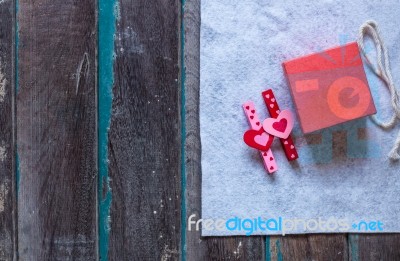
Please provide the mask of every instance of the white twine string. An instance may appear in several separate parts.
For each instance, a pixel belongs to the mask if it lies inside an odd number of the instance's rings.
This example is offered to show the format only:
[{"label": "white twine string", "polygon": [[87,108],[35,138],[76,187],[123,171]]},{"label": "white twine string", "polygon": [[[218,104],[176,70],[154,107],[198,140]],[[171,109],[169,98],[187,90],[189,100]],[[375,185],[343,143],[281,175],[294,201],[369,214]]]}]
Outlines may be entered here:
[{"label": "white twine string", "polygon": [[[390,120],[385,122],[381,121],[374,115],[371,116],[372,121],[377,125],[384,129],[389,129],[394,127],[400,118],[400,105],[399,92],[394,85],[391,73],[387,49],[381,37],[381,35],[376,22],[371,20],[364,22],[360,29],[358,40],[357,40],[359,47],[367,60],[369,65],[377,76],[380,77],[387,87],[390,93],[391,99],[391,103],[393,110],[393,115]],[[372,64],[366,54],[364,47],[364,38],[367,34],[372,38],[374,42],[376,47],[377,57],[377,68]],[[399,148],[400,150],[400,131],[392,149],[388,155],[391,160],[400,160]]]}]

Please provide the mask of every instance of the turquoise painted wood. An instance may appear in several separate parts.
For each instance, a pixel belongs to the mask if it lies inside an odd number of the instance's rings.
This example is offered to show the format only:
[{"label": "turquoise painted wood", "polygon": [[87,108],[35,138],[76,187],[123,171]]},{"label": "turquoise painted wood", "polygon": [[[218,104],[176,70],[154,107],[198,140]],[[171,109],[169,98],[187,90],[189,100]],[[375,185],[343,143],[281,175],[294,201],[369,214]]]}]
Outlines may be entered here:
[{"label": "turquoise painted wood", "polygon": [[108,130],[110,126],[112,105],[112,90],[114,82],[114,45],[116,21],[116,17],[118,14],[118,2],[115,0],[99,0],[98,13],[98,28],[99,32],[98,41],[98,52],[99,68],[98,87],[99,91],[98,102],[98,166],[99,172],[98,185],[98,204],[99,247],[99,260],[108,260],[109,236],[110,225],[109,223],[112,194],[110,187],[110,181],[108,173]]}]

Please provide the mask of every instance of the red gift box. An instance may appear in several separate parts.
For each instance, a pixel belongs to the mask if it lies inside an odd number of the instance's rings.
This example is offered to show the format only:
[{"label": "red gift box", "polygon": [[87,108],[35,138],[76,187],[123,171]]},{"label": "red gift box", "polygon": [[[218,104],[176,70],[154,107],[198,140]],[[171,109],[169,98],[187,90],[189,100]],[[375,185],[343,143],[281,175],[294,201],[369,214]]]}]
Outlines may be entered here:
[{"label": "red gift box", "polygon": [[284,68],[299,118],[301,127],[304,133],[308,133],[372,114],[376,114],[376,111],[364,69],[357,43],[356,42],[345,45],[282,63]]}]

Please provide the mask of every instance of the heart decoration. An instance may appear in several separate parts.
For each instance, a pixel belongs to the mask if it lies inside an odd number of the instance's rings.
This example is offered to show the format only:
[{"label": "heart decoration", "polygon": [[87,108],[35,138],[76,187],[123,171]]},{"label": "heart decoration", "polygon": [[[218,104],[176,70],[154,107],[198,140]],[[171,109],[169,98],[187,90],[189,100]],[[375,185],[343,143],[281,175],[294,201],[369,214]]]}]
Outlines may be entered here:
[{"label": "heart decoration", "polygon": [[294,125],[294,117],[290,110],[285,110],[281,111],[272,90],[270,89],[262,92],[262,96],[266,105],[271,118],[268,118],[262,122],[259,121],[254,104],[251,100],[242,105],[245,115],[252,130],[249,130],[244,133],[243,139],[248,146],[258,150],[264,163],[264,167],[270,174],[278,170],[275,158],[273,154],[271,146],[275,137],[278,137],[280,140],[287,159],[291,161],[295,160],[299,157],[293,141],[290,135]]},{"label": "heart decoration", "polygon": [[263,130],[263,128],[258,129],[260,130],[250,130],[246,131],[243,138],[246,144],[251,147],[262,151],[268,151],[273,141],[274,137]]},{"label": "heart decoration", "polygon": [[293,128],[294,122],[294,118],[292,113],[288,110],[282,110],[276,119],[274,118],[269,118],[265,119],[263,123],[263,130],[274,136],[284,139],[288,138]]}]

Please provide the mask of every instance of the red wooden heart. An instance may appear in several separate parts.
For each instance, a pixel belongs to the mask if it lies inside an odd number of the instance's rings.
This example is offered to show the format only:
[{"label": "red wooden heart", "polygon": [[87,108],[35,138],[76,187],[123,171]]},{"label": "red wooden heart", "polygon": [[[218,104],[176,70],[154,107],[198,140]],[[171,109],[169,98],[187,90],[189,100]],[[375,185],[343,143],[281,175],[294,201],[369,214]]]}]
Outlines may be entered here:
[{"label": "red wooden heart", "polygon": [[274,129],[280,132],[285,132],[287,125],[287,120],[284,118],[282,119],[278,122],[274,122],[272,126]]},{"label": "red wooden heart", "polygon": [[258,150],[264,151],[268,151],[273,141],[274,137],[263,130],[263,128],[260,128],[260,130],[250,130],[246,131],[243,138],[246,144],[249,146]]}]

